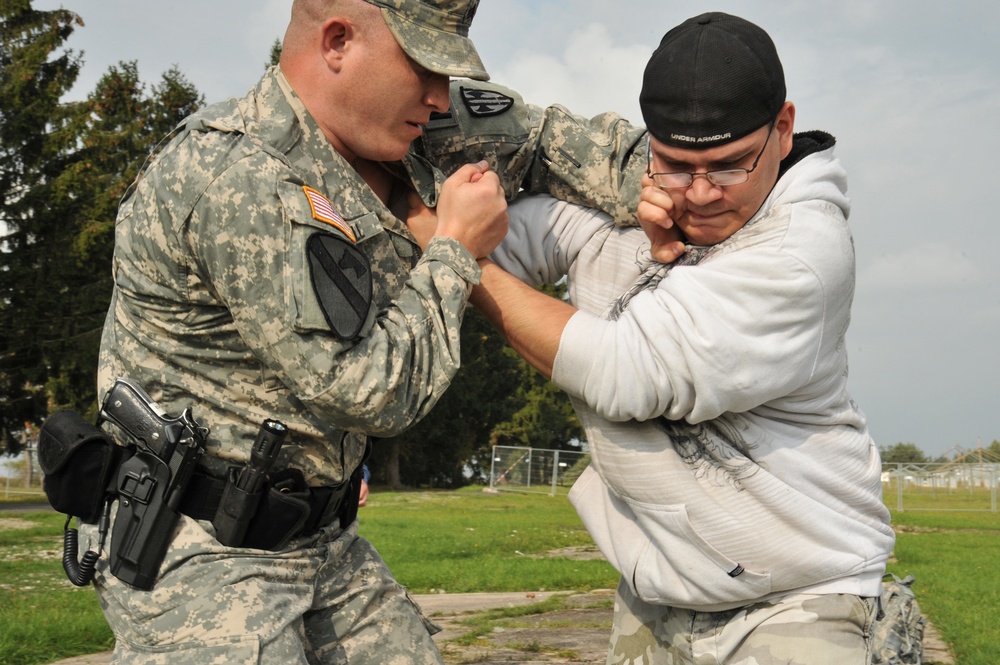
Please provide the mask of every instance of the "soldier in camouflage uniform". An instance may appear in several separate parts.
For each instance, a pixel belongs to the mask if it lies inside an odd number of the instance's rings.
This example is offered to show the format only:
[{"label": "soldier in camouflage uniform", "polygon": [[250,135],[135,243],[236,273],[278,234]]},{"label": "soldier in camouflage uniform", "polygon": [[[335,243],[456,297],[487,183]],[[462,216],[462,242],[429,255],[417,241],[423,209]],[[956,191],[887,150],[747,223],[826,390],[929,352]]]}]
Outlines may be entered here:
[{"label": "soldier in camouflage uniform", "polygon": [[[189,407],[210,432],[197,477],[205,484],[224,478],[230,466],[245,464],[258,427],[266,417],[282,421],[290,430],[272,475],[285,478],[269,521],[250,525],[265,546],[238,547],[219,544],[202,495],[185,496],[178,525],[151,592],[135,589],[113,577],[102,559],[95,580],[99,599],[117,640],[113,663],[440,663],[427,621],[369,543],[357,536],[355,479],[370,437],[396,435],[425,415],[443,393],[459,365],[459,329],[470,290],[480,277],[476,259],[490,253],[506,232],[506,203],[496,175],[483,163],[466,165],[446,181],[437,177],[432,197],[447,221],[430,230],[419,245],[404,220],[408,189],[381,164],[400,161],[433,113],[448,110],[448,76],[488,78],[467,33],[479,0],[294,0],[279,67],[270,68],[246,97],[210,106],[184,121],[137,180],[119,209],[114,262],[115,288],[100,347],[99,390],[105,393],[117,376],[139,383],[170,414]],[[85,525],[80,533],[94,547],[95,529]],[[304,505],[303,521],[281,519]]]}]

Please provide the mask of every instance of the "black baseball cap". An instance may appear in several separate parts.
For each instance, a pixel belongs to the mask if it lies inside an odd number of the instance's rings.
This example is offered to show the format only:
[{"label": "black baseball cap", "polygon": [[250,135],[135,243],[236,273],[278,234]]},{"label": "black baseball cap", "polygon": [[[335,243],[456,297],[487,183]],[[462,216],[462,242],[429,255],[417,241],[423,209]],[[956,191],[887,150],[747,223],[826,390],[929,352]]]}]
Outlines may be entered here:
[{"label": "black baseball cap", "polygon": [[640,98],[641,111],[647,128],[656,139],[665,144],[685,148],[708,148],[737,140],[774,120],[784,104],[786,93],[783,69],[772,40],[763,29],[744,19],[721,12],[711,12],[689,19],[667,32],[646,66]]}]

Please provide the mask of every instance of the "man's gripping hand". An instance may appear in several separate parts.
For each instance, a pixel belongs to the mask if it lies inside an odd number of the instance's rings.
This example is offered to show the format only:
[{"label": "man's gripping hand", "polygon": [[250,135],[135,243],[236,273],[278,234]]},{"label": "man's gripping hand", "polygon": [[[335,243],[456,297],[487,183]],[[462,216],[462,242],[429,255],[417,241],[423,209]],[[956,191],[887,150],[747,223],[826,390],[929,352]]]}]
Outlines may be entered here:
[{"label": "man's gripping hand", "polygon": [[637,212],[639,223],[651,242],[651,254],[654,259],[662,263],[671,263],[676,260],[686,251],[681,230],[675,226],[672,216],[674,208],[673,201],[668,193],[655,185],[647,174],[642,179],[642,187]]},{"label": "man's gripping hand", "polygon": [[[482,258],[490,254],[507,234],[508,226],[507,202],[497,174],[490,170],[487,162],[483,161],[476,164],[465,165],[446,180],[442,187],[437,206],[437,224],[433,235],[454,238],[464,245],[475,258]],[[425,236],[429,218],[424,213],[416,219],[412,210],[408,223],[421,245],[426,245],[421,236]],[[423,226],[423,230],[417,227],[418,223]]]}]

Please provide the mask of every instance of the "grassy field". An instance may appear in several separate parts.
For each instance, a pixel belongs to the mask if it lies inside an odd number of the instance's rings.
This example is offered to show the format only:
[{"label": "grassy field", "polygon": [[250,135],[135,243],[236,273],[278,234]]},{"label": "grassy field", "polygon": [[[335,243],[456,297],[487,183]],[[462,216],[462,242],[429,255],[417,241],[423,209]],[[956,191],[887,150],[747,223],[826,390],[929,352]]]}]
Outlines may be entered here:
[{"label": "grassy field", "polygon": [[[615,587],[618,576],[605,561],[551,556],[553,549],[565,555],[593,549],[591,541],[565,497],[540,494],[487,494],[474,489],[456,492],[375,493],[361,513],[361,533],[377,546],[401,582],[417,593],[544,590],[582,590]],[[993,573],[1000,550],[1000,516],[994,512],[895,512],[893,516],[899,534],[891,571],[899,575],[914,574],[916,594],[922,608],[957,654],[957,665],[996,665],[1000,658],[1000,583]],[[60,565],[62,517],[51,512],[4,512],[0,505],[0,664],[27,665],[50,662],[58,658],[110,648],[111,638],[92,589],[76,589],[66,581]]]},{"label": "grassy field", "polygon": [[577,551],[581,548],[594,551],[593,543],[567,499],[540,494],[486,494],[479,490],[442,493],[375,493],[362,511],[360,532],[376,546],[399,580],[415,593],[541,590],[584,590],[616,587],[618,575],[603,559],[581,560],[545,556],[551,550]]},{"label": "grassy field", "polygon": [[995,665],[1000,662],[1000,580],[995,573],[1000,558],[1000,514],[985,512],[906,512],[892,514],[897,537],[893,560],[888,569],[900,576],[911,575],[915,577],[914,589],[921,608],[952,648],[958,665]]},{"label": "grassy field", "polygon": [[27,665],[50,662],[59,658],[111,648],[113,638],[100,610],[96,596],[91,588],[73,587],[66,578],[61,566],[61,534],[65,517],[50,511],[40,512],[0,512],[0,662],[9,665]]},{"label": "grassy field", "polygon": [[926,484],[910,483],[902,483],[902,493],[895,479],[883,484],[884,501],[892,510],[905,511],[920,510],[989,511],[996,508],[997,500],[996,492],[990,487],[966,483],[955,486],[935,482],[935,477],[926,478]]}]

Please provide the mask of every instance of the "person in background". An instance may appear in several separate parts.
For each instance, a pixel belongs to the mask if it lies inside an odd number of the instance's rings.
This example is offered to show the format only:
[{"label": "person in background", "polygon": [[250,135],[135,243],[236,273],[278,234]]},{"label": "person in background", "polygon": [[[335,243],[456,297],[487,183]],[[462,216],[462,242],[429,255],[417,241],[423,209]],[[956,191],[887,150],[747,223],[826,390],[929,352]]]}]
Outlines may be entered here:
[{"label": "person in background", "polygon": [[367,501],[369,493],[369,482],[371,475],[367,465],[362,464],[362,475],[359,493],[359,507],[363,507],[367,505]]}]

